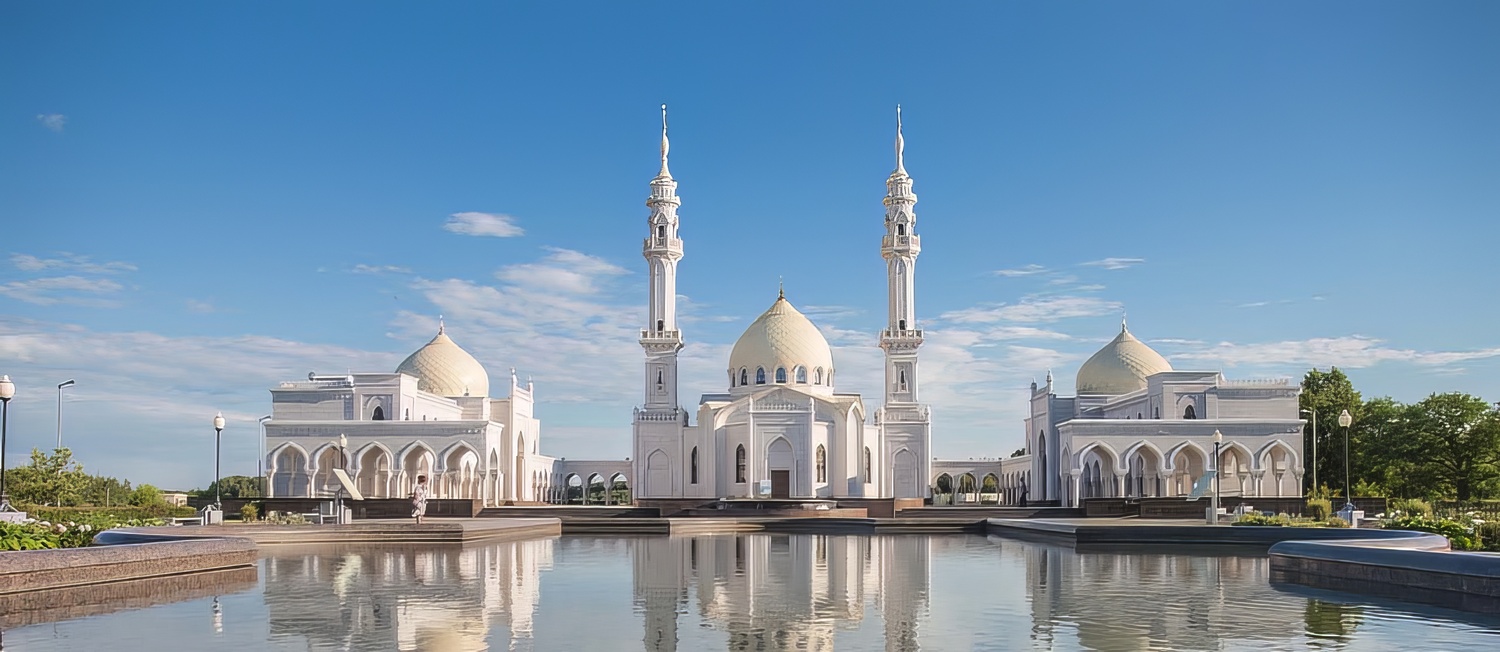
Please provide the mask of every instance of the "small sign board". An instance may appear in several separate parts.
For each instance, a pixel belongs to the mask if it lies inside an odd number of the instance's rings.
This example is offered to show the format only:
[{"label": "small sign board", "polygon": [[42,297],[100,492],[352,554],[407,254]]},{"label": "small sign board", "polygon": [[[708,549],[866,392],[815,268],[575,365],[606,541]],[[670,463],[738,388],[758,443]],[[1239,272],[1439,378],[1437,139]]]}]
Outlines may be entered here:
[{"label": "small sign board", "polygon": [[766,496],[771,495],[772,491],[772,484],[770,480],[762,480],[758,482],[757,491],[757,495]]},{"label": "small sign board", "polygon": [[344,490],[354,500],[364,500],[362,494],[360,493],[351,479],[344,470],[335,468],[333,471],[334,476],[338,479]]},{"label": "small sign board", "polygon": [[1191,501],[1196,500],[1204,496],[1213,487],[1213,481],[1216,476],[1216,470],[1209,470],[1194,483],[1192,490],[1187,500]]}]

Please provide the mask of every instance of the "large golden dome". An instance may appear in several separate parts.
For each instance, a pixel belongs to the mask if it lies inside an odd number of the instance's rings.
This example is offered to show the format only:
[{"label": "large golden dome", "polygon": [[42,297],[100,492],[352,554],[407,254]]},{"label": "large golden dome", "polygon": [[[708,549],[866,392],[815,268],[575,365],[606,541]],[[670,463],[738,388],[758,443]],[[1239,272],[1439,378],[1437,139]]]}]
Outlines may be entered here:
[{"label": "large golden dome", "polygon": [[459,397],[466,396],[489,397],[489,379],[486,371],[476,359],[447,336],[444,328],[440,326],[438,333],[430,342],[406,358],[398,367],[395,372],[417,377],[419,390],[446,397]]},{"label": "large golden dome", "polygon": [[1146,378],[1154,374],[1172,370],[1170,363],[1161,355],[1134,337],[1123,323],[1120,334],[1086,361],[1079,369],[1076,382],[1076,394],[1081,395],[1120,395],[1146,388]]},{"label": "large golden dome", "polygon": [[730,372],[737,375],[740,369],[745,368],[752,384],[758,368],[765,371],[767,384],[775,384],[775,370],[780,367],[786,370],[787,382],[795,384],[795,369],[803,366],[809,382],[815,382],[817,370],[822,369],[822,384],[830,384],[833,370],[833,361],[829,344],[816,326],[804,315],[798,311],[782,296],[747,328],[733,347],[729,360]]}]

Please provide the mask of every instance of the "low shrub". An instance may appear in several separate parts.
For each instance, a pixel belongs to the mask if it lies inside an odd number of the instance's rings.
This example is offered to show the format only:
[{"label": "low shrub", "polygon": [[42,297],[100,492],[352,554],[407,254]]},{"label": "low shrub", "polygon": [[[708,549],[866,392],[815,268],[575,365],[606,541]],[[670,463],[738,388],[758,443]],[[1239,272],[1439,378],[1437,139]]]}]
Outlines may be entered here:
[{"label": "low shrub", "polygon": [[1332,515],[1332,506],[1330,501],[1325,498],[1311,498],[1306,501],[1304,512],[1305,516],[1318,521],[1324,521]]},{"label": "low shrub", "polygon": [[68,507],[27,506],[22,510],[35,519],[52,522],[86,522],[96,525],[111,522],[158,519],[169,517],[191,517],[196,515],[196,511],[189,507],[176,507],[164,504],[148,506]]},{"label": "low shrub", "polygon": [[1466,516],[1461,519],[1433,518],[1416,515],[1399,515],[1384,521],[1385,529],[1395,529],[1417,531],[1438,534],[1449,538],[1453,550],[1477,550],[1481,548],[1481,535],[1477,531],[1478,527],[1484,525],[1483,521],[1476,522],[1472,516]]},{"label": "low shrub", "polygon": [[1345,528],[1349,527],[1349,523],[1340,517],[1334,516],[1326,519],[1323,523],[1326,527],[1335,528]]},{"label": "low shrub", "polygon": [[1390,501],[1387,508],[1393,513],[1431,517],[1434,513],[1432,505],[1422,499],[1395,499]]},{"label": "low shrub", "polygon": [[1279,514],[1275,516],[1267,516],[1255,513],[1250,513],[1242,516],[1231,524],[1235,526],[1268,526],[1281,527],[1290,526],[1292,522],[1291,518],[1284,514]]},{"label": "low shrub", "polygon": [[258,516],[258,509],[253,503],[246,503],[241,507],[240,511],[241,521],[250,522],[257,520]]},{"label": "low shrub", "polygon": [[1480,540],[1481,548],[1486,551],[1495,552],[1500,552],[1500,522],[1482,522],[1477,525],[1476,530]]}]

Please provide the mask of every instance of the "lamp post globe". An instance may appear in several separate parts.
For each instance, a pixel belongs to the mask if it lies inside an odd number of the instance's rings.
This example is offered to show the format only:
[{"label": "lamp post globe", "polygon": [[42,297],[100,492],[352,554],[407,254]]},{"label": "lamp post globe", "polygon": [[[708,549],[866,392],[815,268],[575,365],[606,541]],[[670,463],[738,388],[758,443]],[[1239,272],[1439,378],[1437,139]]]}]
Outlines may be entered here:
[{"label": "lamp post globe", "polygon": [[225,424],[225,420],[220,411],[213,419],[213,426],[216,432],[215,465],[215,509],[222,512],[220,480],[220,464],[221,434]]},{"label": "lamp post globe", "polygon": [[8,403],[15,393],[15,385],[7,375],[0,375],[0,511],[6,511],[10,509],[5,479],[5,441],[8,428]]},{"label": "lamp post globe", "polygon": [[1337,422],[1344,431],[1345,447],[1344,456],[1346,476],[1346,502],[1345,509],[1351,512],[1355,509],[1352,503],[1352,496],[1350,478],[1350,469],[1349,428],[1353,420],[1348,410],[1344,409],[1339,416]]}]

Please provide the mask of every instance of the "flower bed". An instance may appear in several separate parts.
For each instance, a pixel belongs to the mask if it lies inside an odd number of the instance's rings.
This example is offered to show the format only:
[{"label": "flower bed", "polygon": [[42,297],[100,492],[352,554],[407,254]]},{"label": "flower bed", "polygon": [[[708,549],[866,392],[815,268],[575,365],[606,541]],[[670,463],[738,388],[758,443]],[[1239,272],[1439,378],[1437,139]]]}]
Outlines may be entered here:
[{"label": "flower bed", "polygon": [[66,521],[56,522],[33,518],[29,518],[19,523],[0,522],[0,551],[35,550],[84,547],[91,544],[98,532],[118,527],[129,527],[163,525],[162,519],[121,519],[108,514],[92,514],[82,522],[76,521]]}]

